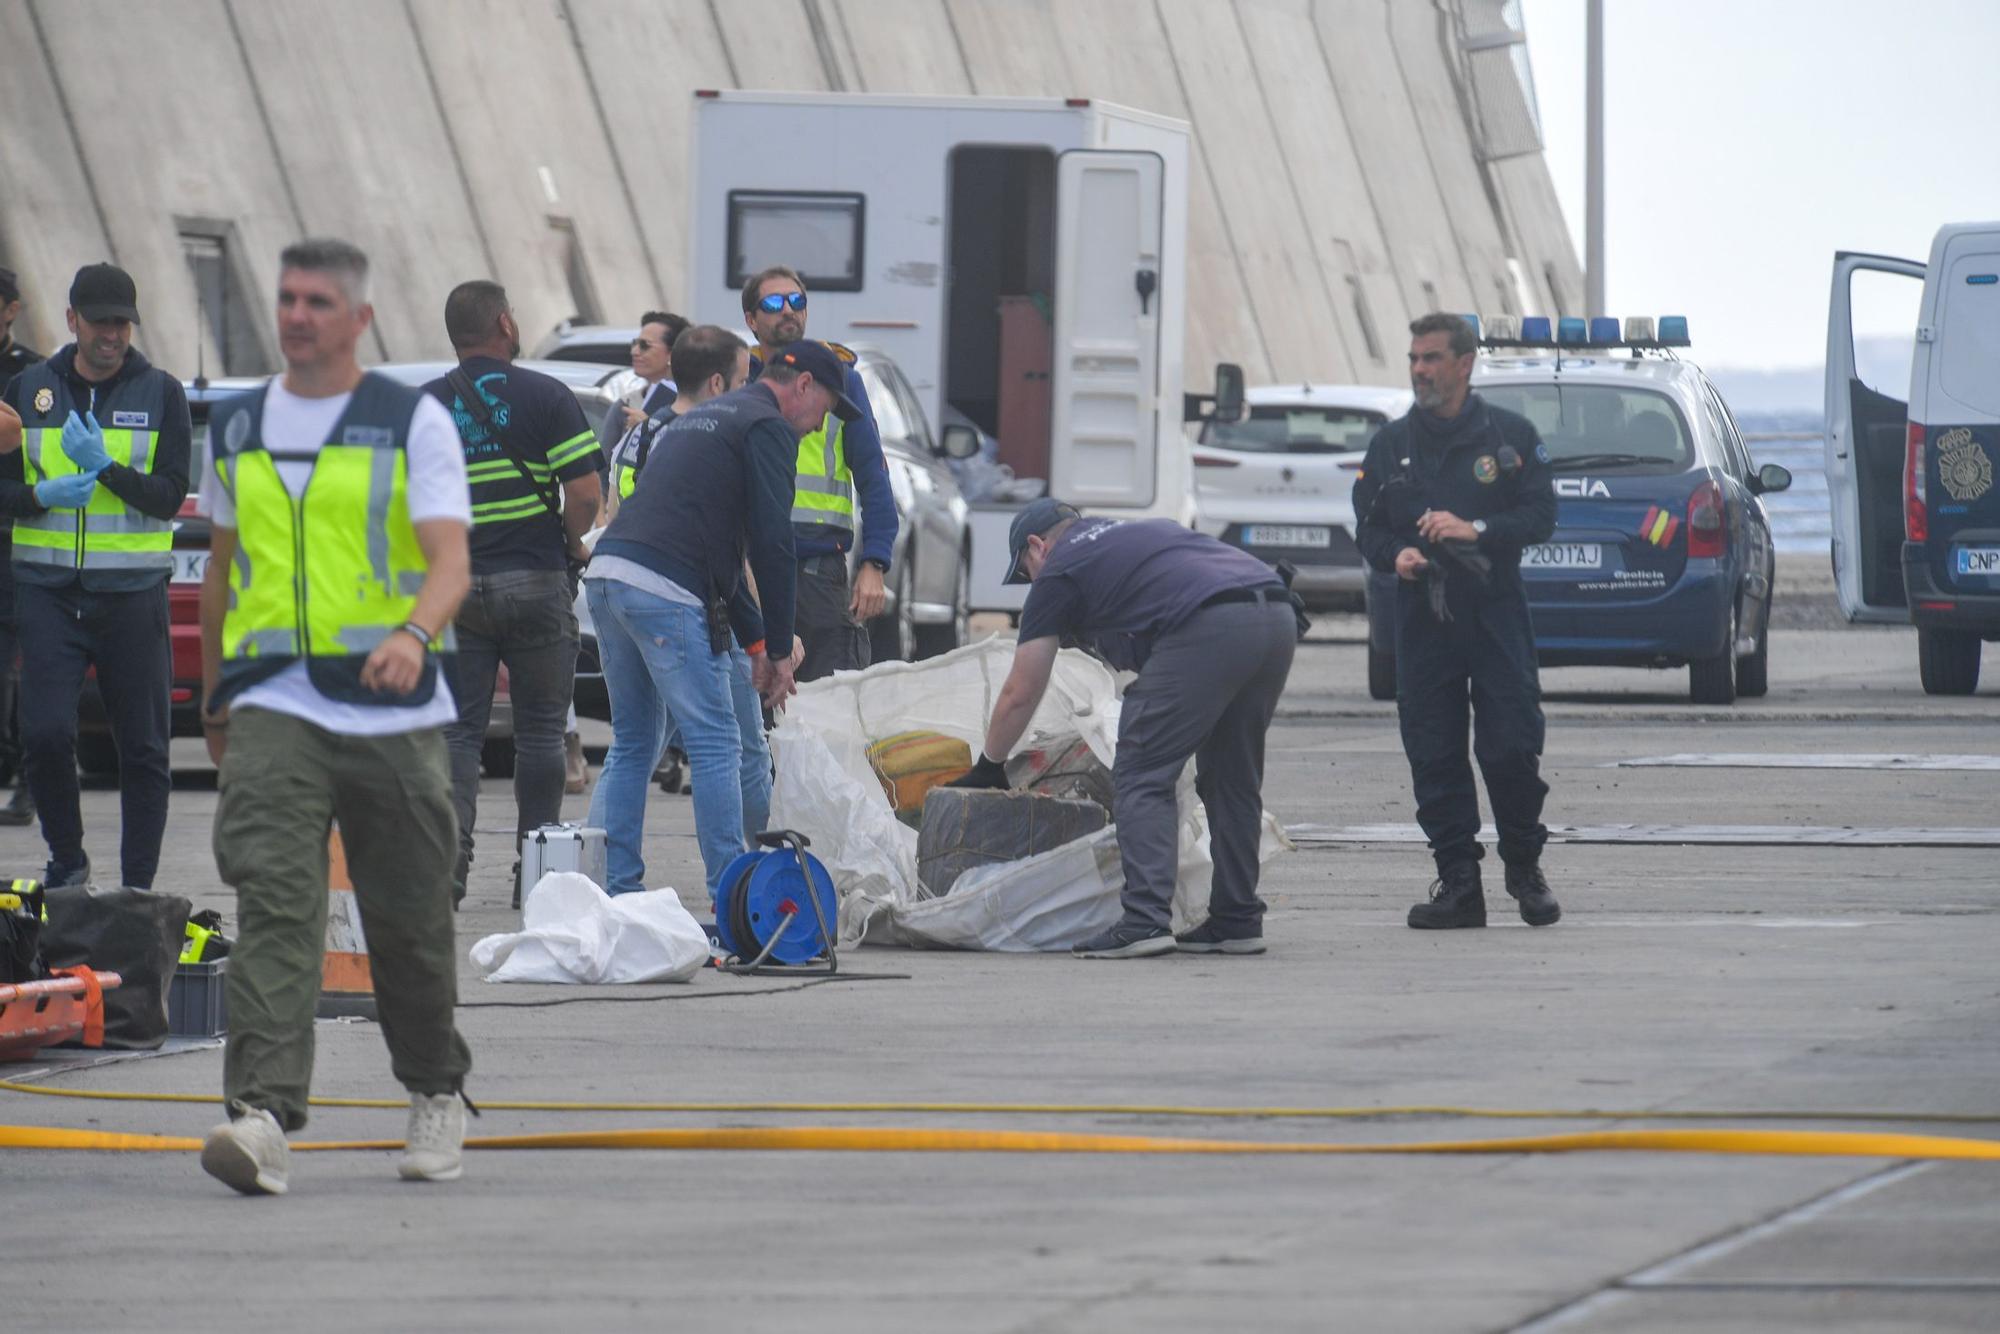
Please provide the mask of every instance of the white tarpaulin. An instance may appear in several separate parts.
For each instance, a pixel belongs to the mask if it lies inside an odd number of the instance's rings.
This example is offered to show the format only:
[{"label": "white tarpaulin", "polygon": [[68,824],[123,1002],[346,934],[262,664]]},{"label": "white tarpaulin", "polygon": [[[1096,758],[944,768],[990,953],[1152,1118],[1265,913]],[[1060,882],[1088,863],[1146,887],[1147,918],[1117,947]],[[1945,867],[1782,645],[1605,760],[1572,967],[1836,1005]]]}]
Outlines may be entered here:
[{"label": "white tarpaulin", "polygon": [[490,982],[607,984],[687,981],[711,958],[708,937],[671,888],[610,896],[586,876],[570,872],[552,872],[543,876],[527,893],[521,932],[484,937],[473,945],[469,956]]},{"label": "white tarpaulin", "polygon": [[[770,825],[801,831],[830,871],[841,897],[840,934],[848,944],[860,940],[928,947],[1022,951],[1062,949],[1118,920],[1123,877],[1111,828],[1039,856],[966,872],[943,898],[930,898],[919,884],[916,862],[917,832],[899,821],[866,755],[871,743],[911,730],[932,730],[978,746],[1013,659],[1013,640],[990,639],[920,663],[893,662],[809,683],[788,706],[772,736],[776,765]],[[1110,670],[1084,653],[1067,649],[1058,655],[1050,685],[1020,745],[1022,749],[1060,748],[1080,738],[1106,767],[1113,765],[1120,700]],[[1174,905],[1177,930],[1205,917],[1210,867],[1204,814],[1194,797],[1191,767],[1180,782],[1181,860]],[[1288,845],[1276,823],[1266,815],[1265,859]]]}]

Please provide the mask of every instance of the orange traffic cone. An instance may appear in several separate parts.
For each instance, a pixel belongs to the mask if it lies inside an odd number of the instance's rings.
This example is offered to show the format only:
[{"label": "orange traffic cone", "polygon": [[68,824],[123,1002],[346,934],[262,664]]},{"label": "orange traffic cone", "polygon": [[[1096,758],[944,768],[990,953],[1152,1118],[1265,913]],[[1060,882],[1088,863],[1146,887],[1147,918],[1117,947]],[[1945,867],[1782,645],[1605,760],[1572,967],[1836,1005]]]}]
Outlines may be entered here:
[{"label": "orange traffic cone", "polygon": [[357,1017],[374,1020],[377,1016],[371,969],[356,896],[353,892],[340,835],[336,828],[329,836],[329,910],[325,936],[321,992],[316,1012],[320,1018]]}]

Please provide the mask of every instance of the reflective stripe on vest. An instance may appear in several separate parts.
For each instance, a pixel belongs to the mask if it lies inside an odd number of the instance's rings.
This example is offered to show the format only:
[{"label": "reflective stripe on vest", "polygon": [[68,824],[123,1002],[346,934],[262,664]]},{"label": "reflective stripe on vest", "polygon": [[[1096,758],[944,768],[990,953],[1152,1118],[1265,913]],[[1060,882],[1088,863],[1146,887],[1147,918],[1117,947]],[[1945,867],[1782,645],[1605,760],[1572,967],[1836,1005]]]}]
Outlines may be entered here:
[{"label": "reflective stripe on vest", "polygon": [[[83,510],[60,509],[14,519],[13,559],[21,563],[82,570],[141,569],[172,570],[172,522],[152,518],[129,506],[108,488],[100,483]],[[142,473],[151,473],[158,440],[159,396],[138,385],[129,390],[121,383],[100,406],[109,420],[120,401],[146,401],[150,410],[139,415],[148,428],[109,427],[101,430],[108,459]],[[25,484],[31,487],[44,480],[72,475],[80,471],[62,448],[60,424],[26,429],[22,449]],[[61,420],[74,410],[74,402],[60,376],[46,371],[24,388],[23,402],[33,402],[32,390],[51,389],[56,399],[46,417]]]},{"label": "reflective stripe on vest", "polygon": [[[844,455],[842,423],[830,414],[818,429],[801,438],[797,456],[795,493],[792,517],[793,524],[815,526],[851,533],[855,526],[852,475]],[[826,445],[830,434],[832,443],[830,457]]]}]

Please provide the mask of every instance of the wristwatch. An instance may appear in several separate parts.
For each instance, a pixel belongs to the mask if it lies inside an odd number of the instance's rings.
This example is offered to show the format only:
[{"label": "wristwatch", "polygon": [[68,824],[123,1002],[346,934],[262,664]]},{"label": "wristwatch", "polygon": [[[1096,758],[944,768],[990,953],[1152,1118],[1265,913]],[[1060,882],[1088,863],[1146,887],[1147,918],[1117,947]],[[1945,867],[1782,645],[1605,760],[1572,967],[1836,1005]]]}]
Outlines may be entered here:
[{"label": "wristwatch", "polygon": [[884,575],[888,573],[889,567],[888,563],[878,558],[868,557],[862,560],[861,564],[872,566]]},{"label": "wristwatch", "polygon": [[1483,536],[1487,531],[1487,522],[1482,518],[1477,518],[1471,521],[1471,525],[1476,535]]}]

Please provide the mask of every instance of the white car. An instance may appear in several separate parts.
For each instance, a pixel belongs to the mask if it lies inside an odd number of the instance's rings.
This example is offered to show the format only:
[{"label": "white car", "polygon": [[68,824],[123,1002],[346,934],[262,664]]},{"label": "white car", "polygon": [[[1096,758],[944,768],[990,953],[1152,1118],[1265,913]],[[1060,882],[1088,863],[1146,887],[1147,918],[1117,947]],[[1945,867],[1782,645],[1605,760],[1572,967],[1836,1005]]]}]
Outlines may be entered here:
[{"label": "white car", "polygon": [[1287,561],[1298,571],[1293,588],[1309,599],[1356,597],[1366,589],[1365,565],[1354,541],[1353,485],[1374,434],[1383,424],[1406,413],[1413,402],[1410,390],[1360,385],[1261,386],[1247,390],[1243,415],[1235,422],[1205,421],[1192,451],[1198,529],[1270,562]]}]

